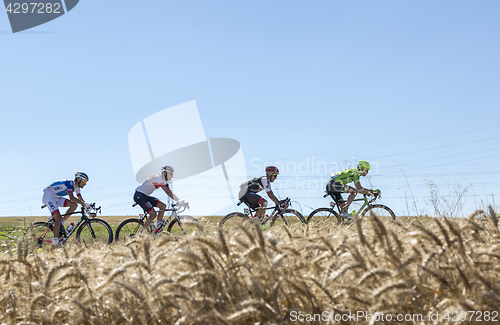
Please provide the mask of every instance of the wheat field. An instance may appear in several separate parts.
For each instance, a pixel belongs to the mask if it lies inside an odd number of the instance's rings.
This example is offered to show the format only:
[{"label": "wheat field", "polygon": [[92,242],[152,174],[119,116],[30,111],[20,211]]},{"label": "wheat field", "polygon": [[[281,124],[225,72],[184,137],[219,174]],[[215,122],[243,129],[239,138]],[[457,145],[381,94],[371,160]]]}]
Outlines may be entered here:
[{"label": "wheat field", "polygon": [[72,244],[63,248],[40,250],[30,244],[29,236],[22,237],[16,244],[5,244],[0,260],[0,324],[312,324],[498,324],[500,307],[500,247],[497,215],[491,210],[485,213],[477,212],[469,218],[407,218],[395,221],[369,216],[348,227],[329,224],[287,228],[277,227],[263,230],[258,226],[229,231],[208,226],[186,236],[161,235],[141,237],[128,242],[109,245]]}]

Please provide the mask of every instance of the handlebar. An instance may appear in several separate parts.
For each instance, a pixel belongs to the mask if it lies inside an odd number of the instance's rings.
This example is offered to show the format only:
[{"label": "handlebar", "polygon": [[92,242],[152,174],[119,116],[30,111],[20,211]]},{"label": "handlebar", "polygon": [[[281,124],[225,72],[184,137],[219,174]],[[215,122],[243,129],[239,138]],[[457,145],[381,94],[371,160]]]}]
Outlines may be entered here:
[{"label": "handlebar", "polygon": [[275,210],[279,211],[280,210],[284,210],[288,208],[290,204],[291,199],[287,197],[287,198],[281,201],[280,204],[279,204],[275,206]]}]

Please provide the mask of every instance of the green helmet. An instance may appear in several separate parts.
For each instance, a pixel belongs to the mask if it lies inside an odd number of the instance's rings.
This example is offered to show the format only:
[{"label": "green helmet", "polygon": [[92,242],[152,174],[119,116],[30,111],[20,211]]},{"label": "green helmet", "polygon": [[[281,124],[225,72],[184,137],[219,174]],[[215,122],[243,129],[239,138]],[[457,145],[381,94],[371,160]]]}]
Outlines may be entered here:
[{"label": "green helmet", "polygon": [[357,165],[357,169],[361,171],[366,170],[370,170],[371,168],[370,164],[368,162],[364,161],[359,161]]}]

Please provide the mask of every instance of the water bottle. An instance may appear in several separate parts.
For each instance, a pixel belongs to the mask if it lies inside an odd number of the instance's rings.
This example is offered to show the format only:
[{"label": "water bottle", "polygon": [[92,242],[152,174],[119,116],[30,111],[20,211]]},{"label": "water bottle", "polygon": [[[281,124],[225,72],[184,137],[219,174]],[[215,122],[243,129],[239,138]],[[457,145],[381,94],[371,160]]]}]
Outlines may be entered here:
[{"label": "water bottle", "polygon": [[71,223],[67,228],[67,232],[69,233],[73,230],[75,225],[73,224],[75,223]]},{"label": "water bottle", "polygon": [[350,214],[353,218],[356,214],[356,210],[354,210],[350,212]]},{"label": "water bottle", "polygon": [[266,214],[264,219],[263,222],[264,223],[266,223],[270,218],[271,217],[267,214]]},{"label": "water bottle", "polygon": [[244,214],[248,214],[249,213],[249,209],[248,208],[244,208]]}]

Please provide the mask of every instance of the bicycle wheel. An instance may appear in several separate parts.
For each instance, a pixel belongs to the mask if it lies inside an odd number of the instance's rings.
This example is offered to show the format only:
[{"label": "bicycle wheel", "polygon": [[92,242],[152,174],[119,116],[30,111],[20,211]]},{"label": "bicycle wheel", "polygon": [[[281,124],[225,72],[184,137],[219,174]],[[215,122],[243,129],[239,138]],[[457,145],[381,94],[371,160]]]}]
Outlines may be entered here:
[{"label": "bicycle wheel", "polygon": [[178,216],[182,224],[182,229],[180,226],[176,218],[173,219],[170,223],[167,228],[167,232],[168,232],[174,235],[179,235],[183,234],[183,228],[186,234],[187,233],[191,233],[196,230],[198,229],[199,221],[193,217],[187,215]]},{"label": "bicycle wheel", "polygon": [[46,222],[36,222],[33,227],[28,230],[27,235],[32,237],[32,242],[39,247],[49,246],[51,245],[54,237],[53,230],[53,225]]},{"label": "bicycle wheel", "polygon": [[289,227],[291,227],[299,225],[301,226],[305,226],[306,222],[304,218],[301,213],[295,210],[291,209],[286,209],[288,210],[284,210],[281,214],[276,214],[271,221],[270,225],[271,227],[275,225],[283,225]]},{"label": "bicycle wheel", "polygon": [[243,227],[248,227],[251,223],[250,217],[249,219],[247,215],[239,212],[234,212],[225,216],[220,222],[219,226],[222,227],[230,229],[235,229]]},{"label": "bicycle wheel", "polygon": [[120,224],[116,230],[115,239],[115,241],[125,241],[128,239],[130,239],[139,234],[144,224],[142,220],[135,218],[131,219],[128,219],[124,221]]},{"label": "bicycle wheel", "polygon": [[98,242],[107,244],[111,244],[113,240],[113,232],[111,228],[107,222],[103,220],[99,219],[90,219],[85,222],[81,224],[76,233],[76,239],[80,242],[84,241],[87,242]]},{"label": "bicycle wheel", "polygon": [[315,210],[311,212],[312,213],[308,216],[307,223],[310,224],[321,225],[330,224],[334,224],[338,223],[339,217],[338,218],[338,213],[331,208],[319,208]]},{"label": "bicycle wheel", "polygon": [[361,215],[362,216],[369,215],[373,214],[379,217],[386,218],[390,218],[394,221],[396,219],[396,215],[394,213],[389,207],[383,205],[377,204],[375,205],[371,205],[366,208]]}]

